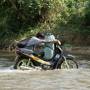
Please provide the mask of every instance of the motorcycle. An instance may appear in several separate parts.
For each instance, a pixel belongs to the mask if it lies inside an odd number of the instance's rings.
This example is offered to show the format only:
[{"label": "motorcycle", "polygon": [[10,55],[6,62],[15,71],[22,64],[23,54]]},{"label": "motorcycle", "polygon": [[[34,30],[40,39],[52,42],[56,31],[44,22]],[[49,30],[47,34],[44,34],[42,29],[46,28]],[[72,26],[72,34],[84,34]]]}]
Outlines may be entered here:
[{"label": "motorcycle", "polygon": [[[60,69],[69,69],[78,68],[78,64],[77,63],[74,59],[75,59],[73,55],[67,54],[66,55],[60,45],[56,44],[54,45],[55,47],[55,52],[54,50],[55,53],[52,59],[48,60],[44,60],[43,57],[43,55],[41,54],[36,54],[34,53],[28,54],[24,52],[22,52],[21,48],[25,47],[24,46],[23,44],[18,45],[17,43],[16,53],[16,57],[15,60],[14,69],[25,69],[34,68],[38,68],[38,67],[43,70],[47,70]],[[29,53],[29,50],[28,51]]]}]

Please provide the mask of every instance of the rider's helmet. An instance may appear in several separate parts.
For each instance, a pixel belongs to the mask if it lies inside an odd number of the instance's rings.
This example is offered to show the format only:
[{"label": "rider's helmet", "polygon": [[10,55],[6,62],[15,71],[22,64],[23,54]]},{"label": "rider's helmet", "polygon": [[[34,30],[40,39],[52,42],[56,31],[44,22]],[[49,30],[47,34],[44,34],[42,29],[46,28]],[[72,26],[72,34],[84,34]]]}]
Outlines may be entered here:
[{"label": "rider's helmet", "polygon": [[44,39],[45,37],[46,36],[42,33],[40,32],[39,31],[36,35],[37,38]]}]

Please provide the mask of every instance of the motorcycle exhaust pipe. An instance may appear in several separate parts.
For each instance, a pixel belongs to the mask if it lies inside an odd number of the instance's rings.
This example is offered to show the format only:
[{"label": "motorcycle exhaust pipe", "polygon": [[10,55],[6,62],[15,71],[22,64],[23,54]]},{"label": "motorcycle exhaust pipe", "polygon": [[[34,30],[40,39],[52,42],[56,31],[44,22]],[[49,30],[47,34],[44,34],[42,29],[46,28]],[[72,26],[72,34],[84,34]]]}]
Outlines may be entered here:
[{"label": "motorcycle exhaust pipe", "polygon": [[25,66],[20,66],[20,69],[25,70],[41,70],[41,68],[39,67],[32,68]]},{"label": "motorcycle exhaust pipe", "polygon": [[34,69],[26,66],[25,66],[20,66],[20,69],[25,70],[31,70]]}]

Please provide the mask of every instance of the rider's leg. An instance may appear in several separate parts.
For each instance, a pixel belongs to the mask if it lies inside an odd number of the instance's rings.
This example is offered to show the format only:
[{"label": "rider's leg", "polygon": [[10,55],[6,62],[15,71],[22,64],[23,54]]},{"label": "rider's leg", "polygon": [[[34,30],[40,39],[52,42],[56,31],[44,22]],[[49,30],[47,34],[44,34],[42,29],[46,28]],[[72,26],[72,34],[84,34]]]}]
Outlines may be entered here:
[{"label": "rider's leg", "polygon": [[33,50],[31,50],[26,48],[22,48],[20,49],[22,53],[29,54],[33,53]]}]

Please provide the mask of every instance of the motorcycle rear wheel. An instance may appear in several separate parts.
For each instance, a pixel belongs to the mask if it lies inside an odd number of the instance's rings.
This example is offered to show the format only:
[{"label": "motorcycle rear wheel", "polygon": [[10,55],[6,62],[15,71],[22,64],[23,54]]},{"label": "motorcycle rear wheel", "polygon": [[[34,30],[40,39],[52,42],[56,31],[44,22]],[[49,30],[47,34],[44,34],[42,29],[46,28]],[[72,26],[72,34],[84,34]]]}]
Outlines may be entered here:
[{"label": "motorcycle rear wheel", "polygon": [[18,57],[16,57],[14,68],[15,69],[21,69],[21,67],[28,67],[30,64],[30,62],[28,62],[29,60],[24,58]]}]

